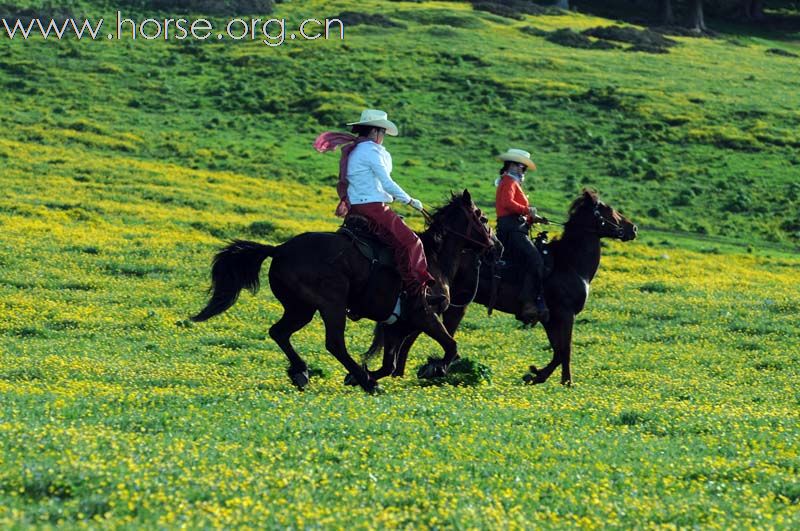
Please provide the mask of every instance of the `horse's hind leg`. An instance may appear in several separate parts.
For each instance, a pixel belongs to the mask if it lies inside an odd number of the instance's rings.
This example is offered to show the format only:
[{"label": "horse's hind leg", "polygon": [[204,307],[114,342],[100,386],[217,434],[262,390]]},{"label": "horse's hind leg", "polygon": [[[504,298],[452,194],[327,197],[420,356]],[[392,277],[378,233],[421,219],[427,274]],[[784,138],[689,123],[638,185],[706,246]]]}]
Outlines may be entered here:
[{"label": "horse's hind leg", "polygon": [[326,331],[326,347],[328,351],[336,357],[349,373],[353,375],[364,390],[370,393],[375,391],[377,384],[376,382],[363,367],[358,364],[347,351],[346,346],[344,333],[346,322],[346,315],[344,303],[335,308],[333,304],[328,307],[320,309],[320,314],[324,322]]},{"label": "horse's hind leg", "polygon": [[397,375],[397,368],[401,362],[400,357],[403,351],[404,345],[410,342],[413,343],[419,332],[413,332],[409,333],[409,329],[402,322],[397,324],[387,327],[385,331],[384,350],[382,365],[377,371],[370,372],[371,376],[377,380],[389,376],[393,376]]},{"label": "horse's hind leg", "polygon": [[284,316],[269,329],[270,337],[276,342],[286,355],[290,364],[288,370],[289,377],[298,388],[303,389],[309,382],[308,368],[306,363],[295,350],[290,340],[291,336],[310,322],[314,315],[315,311],[313,307],[300,304],[293,304],[284,306]]},{"label": "horse's hind leg", "polygon": [[405,373],[405,369],[409,353],[411,348],[421,332],[417,331],[406,336],[399,345],[398,345],[394,354],[395,360],[394,370],[391,375],[394,377],[402,377]]}]

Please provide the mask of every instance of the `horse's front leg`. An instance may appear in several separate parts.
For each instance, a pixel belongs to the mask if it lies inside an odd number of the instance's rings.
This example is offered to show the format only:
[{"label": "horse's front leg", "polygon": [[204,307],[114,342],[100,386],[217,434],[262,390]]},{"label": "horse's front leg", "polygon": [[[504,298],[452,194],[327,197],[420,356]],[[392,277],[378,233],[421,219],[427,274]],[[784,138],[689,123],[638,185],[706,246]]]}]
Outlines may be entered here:
[{"label": "horse's front leg", "polygon": [[408,328],[399,323],[394,325],[384,325],[384,352],[382,366],[376,371],[369,372],[376,380],[382,378],[395,375],[398,365],[399,353],[410,335],[415,338],[418,332],[409,334]]},{"label": "horse's front leg", "polygon": [[548,323],[544,325],[553,353],[552,359],[548,365],[541,369],[537,369],[534,365],[530,365],[530,373],[525,375],[523,379],[526,383],[537,384],[545,382],[560,364],[562,368],[562,374],[561,383],[565,385],[571,385],[571,377],[570,368],[572,333],[574,324],[574,315],[570,313],[559,313],[552,315]]},{"label": "horse's front leg", "polygon": [[368,393],[376,393],[381,391],[376,382],[364,367],[360,366],[347,351],[344,332],[346,324],[346,313],[344,309],[345,304],[331,305],[320,307],[320,313],[325,326],[325,342],[327,350],[336,357],[349,373],[353,375],[357,383]]},{"label": "horse's front leg", "polygon": [[[369,359],[373,354],[377,352],[376,344],[383,348],[383,354],[381,367],[374,371],[367,371],[370,376],[376,381],[389,376],[397,376],[397,371],[399,354],[406,343],[407,338],[411,337],[411,342],[416,338],[419,332],[409,333],[409,329],[398,323],[393,325],[379,324],[376,328],[376,338],[369,351],[365,354],[365,358]],[[356,378],[351,372],[345,377],[344,384],[353,386],[358,385]]]}]

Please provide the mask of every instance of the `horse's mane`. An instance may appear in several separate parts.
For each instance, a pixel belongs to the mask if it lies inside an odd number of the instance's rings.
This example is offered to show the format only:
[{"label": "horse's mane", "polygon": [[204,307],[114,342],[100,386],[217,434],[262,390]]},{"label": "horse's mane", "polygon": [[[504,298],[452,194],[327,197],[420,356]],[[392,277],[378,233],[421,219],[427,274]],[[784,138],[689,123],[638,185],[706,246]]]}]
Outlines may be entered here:
[{"label": "horse's mane", "polygon": [[444,221],[453,211],[461,206],[463,202],[463,194],[459,194],[451,193],[451,197],[449,202],[442,206],[437,208],[431,215],[431,220],[428,224],[430,229],[434,229],[441,225]]},{"label": "horse's mane", "polygon": [[463,201],[463,194],[459,194],[451,193],[451,197],[448,203],[438,208],[431,214],[431,218],[426,224],[427,226],[425,231],[419,234],[427,253],[431,252],[438,253],[443,236],[445,232],[445,224],[447,220],[457,209],[461,208]]},{"label": "horse's mane", "polygon": [[599,201],[598,192],[592,189],[584,188],[579,196],[572,203],[568,211],[568,221],[572,219],[580,210],[580,209],[586,205],[589,200],[593,205]]},{"label": "horse's mane", "polygon": [[[572,222],[582,209],[589,205],[593,205],[599,201],[598,191],[592,189],[584,188],[576,199],[572,203],[569,208],[565,228]],[[561,235],[552,239],[550,243],[550,248],[554,257],[561,258],[572,252],[569,248],[569,244],[565,245],[564,236],[564,232]]]}]

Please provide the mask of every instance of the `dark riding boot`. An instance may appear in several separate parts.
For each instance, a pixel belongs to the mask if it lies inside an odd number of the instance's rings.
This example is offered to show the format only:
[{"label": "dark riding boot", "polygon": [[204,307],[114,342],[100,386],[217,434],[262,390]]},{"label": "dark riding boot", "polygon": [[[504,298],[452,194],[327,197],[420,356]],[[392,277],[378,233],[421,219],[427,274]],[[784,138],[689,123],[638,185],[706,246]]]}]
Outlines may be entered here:
[{"label": "dark riding boot", "polygon": [[533,273],[527,272],[525,275],[519,298],[521,300],[522,304],[520,311],[516,316],[521,322],[528,323],[535,321],[538,317],[538,310],[535,302]]},{"label": "dark riding boot", "polygon": [[548,323],[550,316],[549,310],[547,307],[543,295],[543,290],[541,276],[536,274],[535,272],[529,271],[525,276],[520,296],[522,303],[522,307],[518,315],[518,319],[526,323],[529,323],[537,320],[542,323]]},{"label": "dark riding boot", "polygon": [[433,293],[430,288],[426,287],[414,293],[410,293],[406,292],[404,295],[403,312],[407,315],[418,312],[429,313],[435,313],[440,310],[443,305],[447,302],[447,297],[442,293]]}]

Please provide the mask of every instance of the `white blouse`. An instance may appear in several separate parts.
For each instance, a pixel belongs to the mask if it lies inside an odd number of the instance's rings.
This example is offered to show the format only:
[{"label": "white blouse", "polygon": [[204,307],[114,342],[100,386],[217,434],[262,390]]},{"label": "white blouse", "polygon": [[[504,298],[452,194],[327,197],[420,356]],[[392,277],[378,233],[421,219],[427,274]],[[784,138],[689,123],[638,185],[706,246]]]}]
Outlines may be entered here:
[{"label": "white blouse", "polygon": [[347,191],[348,198],[351,204],[360,204],[376,202],[385,203],[390,203],[396,200],[407,204],[412,198],[391,178],[392,164],[391,155],[383,146],[372,141],[365,141],[356,146],[350,154],[348,159],[347,178],[349,183]]}]

